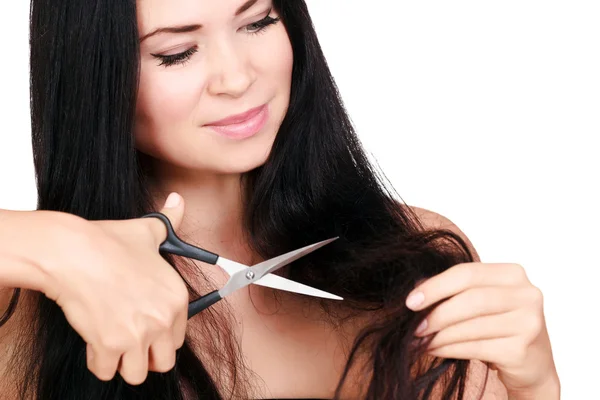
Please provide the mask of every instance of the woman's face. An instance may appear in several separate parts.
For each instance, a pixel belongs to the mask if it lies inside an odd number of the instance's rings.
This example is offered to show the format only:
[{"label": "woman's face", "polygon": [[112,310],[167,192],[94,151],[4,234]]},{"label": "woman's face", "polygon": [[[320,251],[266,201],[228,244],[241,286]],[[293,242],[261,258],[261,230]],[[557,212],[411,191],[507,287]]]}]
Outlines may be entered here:
[{"label": "woman's face", "polygon": [[287,33],[270,0],[137,0],[141,61],[141,71],[136,113],[135,139],[139,150],[175,167],[222,174],[240,173],[248,171],[264,163],[287,110],[289,102],[293,56]]}]

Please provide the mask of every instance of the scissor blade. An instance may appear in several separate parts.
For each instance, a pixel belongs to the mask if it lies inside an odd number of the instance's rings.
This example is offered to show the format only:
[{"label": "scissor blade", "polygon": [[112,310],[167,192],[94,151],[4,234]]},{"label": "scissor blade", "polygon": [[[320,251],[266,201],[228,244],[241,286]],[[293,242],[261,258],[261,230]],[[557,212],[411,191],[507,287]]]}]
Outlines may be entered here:
[{"label": "scissor blade", "polygon": [[[333,299],[339,300],[343,300],[343,298],[333,294],[294,281],[277,275],[267,274],[260,279],[254,282],[254,284],[275,289],[317,297]],[[243,264],[221,257],[219,257],[217,264],[231,276],[237,272],[248,269],[249,267]]]},{"label": "scissor blade", "polygon": [[216,263],[216,265],[220,266],[227,274],[231,276],[237,272],[249,268],[249,266],[230,260],[223,257],[219,257]]},{"label": "scissor blade", "polygon": [[332,242],[338,238],[334,238],[323,241],[292,251],[271,259],[262,262],[250,268],[255,274],[257,280],[269,273],[273,272],[282,267]]},{"label": "scissor blade", "polygon": [[254,284],[281,290],[317,297],[339,300],[343,300],[343,298],[325,291],[317,289],[312,287],[277,275],[267,274],[259,280],[254,282]]},{"label": "scissor blade", "polygon": [[[266,275],[288,264],[337,239],[337,238],[330,239],[307,246],[287,253],[260,263],[252,267],[241,269],[233,274],[223,288],[219,290],[222,297],[226,296],[237,290],[250,284],[255,283]],[[328,298],[332,298],[333,295],[329,294]],[[280,277],[273,275],[273,277],[284,279]],[[216,265],[222,265],[218,261]]]}]

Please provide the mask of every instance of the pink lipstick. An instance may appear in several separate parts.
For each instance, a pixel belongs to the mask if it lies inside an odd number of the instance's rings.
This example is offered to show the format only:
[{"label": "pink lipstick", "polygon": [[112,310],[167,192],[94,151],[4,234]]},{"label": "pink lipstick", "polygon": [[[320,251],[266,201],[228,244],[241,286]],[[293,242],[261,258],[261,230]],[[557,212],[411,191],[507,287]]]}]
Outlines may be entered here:
[{"label": "pink lipstick", "polygon": [[264,103],[264,105],[251,109],[243,113],[230,116],[223,119],[205,124],[204,126],[210,128],[221,135],[231,139],[242,139],[250,137],[254,135],[260,131],[268,120],[268,105]]}]

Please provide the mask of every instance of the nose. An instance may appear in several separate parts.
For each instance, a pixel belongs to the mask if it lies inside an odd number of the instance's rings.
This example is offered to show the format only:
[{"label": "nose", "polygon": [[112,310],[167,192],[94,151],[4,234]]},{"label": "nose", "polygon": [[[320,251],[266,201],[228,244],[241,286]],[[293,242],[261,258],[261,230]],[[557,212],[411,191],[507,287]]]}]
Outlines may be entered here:
[{"label": "nose", "polygon": [[237,48],[234,43],[225,43],[227,42],[216,45],[211,55],[210,66],[212,72],[206,89],[213,95],[225,95],[236,98],[242,96],[255,81],[256,77],[243,48]]}]

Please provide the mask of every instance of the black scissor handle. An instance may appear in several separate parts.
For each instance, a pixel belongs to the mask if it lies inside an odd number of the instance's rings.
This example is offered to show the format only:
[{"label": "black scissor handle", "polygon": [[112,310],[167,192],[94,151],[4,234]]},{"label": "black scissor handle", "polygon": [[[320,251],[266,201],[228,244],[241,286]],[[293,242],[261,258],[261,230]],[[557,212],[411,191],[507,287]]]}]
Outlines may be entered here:
[{"label": "black scissor handle", "polygon": [[218,290],[215,290],[191,302],[188,307],[188,319],[189,319],[222,299],[222,298]]},{"label": "black scissor handle", "polygon": [[170,221],[167,216],[159,212],[155,212],[144,215],[142,218],[153,217],[160,219],[165,225],[167,229],[167,236],[164,242],[160,245],[159,249],[160,251],[190,258],[205,262],[213,265],[217,263],[219,255],[187,243],[180,239],[176,234]]}]

